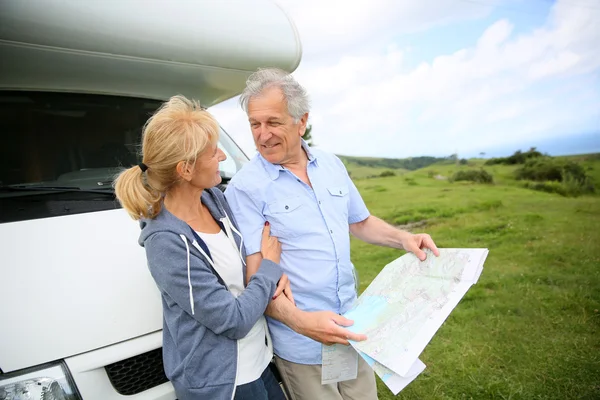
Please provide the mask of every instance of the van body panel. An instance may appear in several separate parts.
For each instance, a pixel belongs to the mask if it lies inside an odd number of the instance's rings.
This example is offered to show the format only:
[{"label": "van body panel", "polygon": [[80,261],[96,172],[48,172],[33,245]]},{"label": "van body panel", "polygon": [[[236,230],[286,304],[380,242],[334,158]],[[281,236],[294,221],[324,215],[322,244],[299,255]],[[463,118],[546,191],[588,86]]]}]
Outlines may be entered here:
[{"label": "van body panel", "polygon": [[159,292],[147,268],[144,249],[137,245],[139,227],[123,209],[105,211],[0,224],[0,241],[3,245],[2,258],[2,275],[3,287],[0,293],[0,321],[3,321],[0,337],[0,369],[7,372],[75,355],[157,331],[162,330],[162,308]]},{"label": "van body panel", "polygon": [[164,99],[178,93],[199,99],[207,108],[239,93],[249,73],[260,67],[273,66],[292,71],[299,65],[302,50],[295,26],[283,11],[273,2],[265,0],[246,1],[242,0],[214,1],[210,0],[176,1],[160,4],[143,0],[115,1],[45,0],[3,1],[0,8],[0,88],[26,90],[52,90],[127,95],[135,97]]}]

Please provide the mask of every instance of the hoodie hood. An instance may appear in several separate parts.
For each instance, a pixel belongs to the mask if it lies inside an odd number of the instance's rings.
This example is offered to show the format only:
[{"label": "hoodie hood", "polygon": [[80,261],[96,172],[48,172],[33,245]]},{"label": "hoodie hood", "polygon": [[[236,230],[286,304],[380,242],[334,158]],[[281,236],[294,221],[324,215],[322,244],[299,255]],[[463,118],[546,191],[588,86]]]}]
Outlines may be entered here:
[{"label": "hoodie hood", "polygon": [[[162,205],[161,210],[157,216],[153,219],[141,219],[140,224],[141,231],[138,242],[140,246],[145,247],[145,242],[149,237],[158,232],[170,232],[179,235],[183,234],[191,243],[196,239],[190,226],[184,221],[178,218],[170,212]],[[207,207],[214,219],[222,225],[225,218],[232,218],[227,213],[224,206],[225,198],[218,188],[211,188],[203,191],[201,197],[202,203]]]}]

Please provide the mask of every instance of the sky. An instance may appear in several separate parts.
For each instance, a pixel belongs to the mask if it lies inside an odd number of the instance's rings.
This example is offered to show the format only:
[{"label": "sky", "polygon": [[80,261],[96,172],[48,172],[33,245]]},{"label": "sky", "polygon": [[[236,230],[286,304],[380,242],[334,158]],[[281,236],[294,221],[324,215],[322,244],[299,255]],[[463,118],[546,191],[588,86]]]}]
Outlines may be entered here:
[{"label": "sky", "polygon": [[[572,153],[600,150],[600,0],[277,0],[295,22],[302,42],[303,58],[293,75],[307,90],[312,101],[309,119],[314,144],[323,150],[343,155],[398,158],[421,156],[446,156],[456,153],[461,157],[472,157],[484,153],[489,155],[552,142],[559,153],[563,143],[569,143]],[[240,108],[237,97],[209,109],[250,157],[256,152],[246,115]]]}]

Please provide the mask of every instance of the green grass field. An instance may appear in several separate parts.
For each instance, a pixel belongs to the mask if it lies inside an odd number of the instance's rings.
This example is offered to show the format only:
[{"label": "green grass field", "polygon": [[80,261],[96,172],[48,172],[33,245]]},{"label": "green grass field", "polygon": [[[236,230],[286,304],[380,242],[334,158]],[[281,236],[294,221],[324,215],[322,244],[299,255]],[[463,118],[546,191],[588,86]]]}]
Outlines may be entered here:
[{"label": "green grass field", "polygon": [[[439,247],[477,248],[486,246],[490,251],[479,282],[473,286],[422,353],[421,358],[427,365],[426,371],[396,397],[378,380],[379,399],[600,399],[600,195],[589,195],[573,198],[523,188],[511,177],[515,167],[497,165],[485,168],[494,175],[494,185],[474,184],[434,179],[433,174],[448,176],[459,168],[481,168],[483,160],[474,160],[469,166],[435,165],[394,177],[354,180],[372,213],[396,224],[424,221],[426,225],[413,231],[430,233]],[[352,257],[359,274],[362,291],[385,265],[401,255],[402,251],[369,245],[352,238]],[[600,158],[582,160],[600,189]]]}]

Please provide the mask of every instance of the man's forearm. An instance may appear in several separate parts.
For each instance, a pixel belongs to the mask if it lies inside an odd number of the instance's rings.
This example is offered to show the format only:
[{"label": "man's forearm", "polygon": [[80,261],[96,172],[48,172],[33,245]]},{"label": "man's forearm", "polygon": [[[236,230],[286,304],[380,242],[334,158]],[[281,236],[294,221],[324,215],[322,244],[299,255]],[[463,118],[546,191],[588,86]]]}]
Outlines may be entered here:
[{"label": "man's forearm", "polygon": [[281,322],[300,334],[302,315],[304,313],[293,304],[284,296],[279,296],[277,299],[270,301],[264,314]]},{"label": "man's forearm", "polygon": [[368,243],[388,247],[403,249],[403,242],[410,233],[405,231],[400,230],[392,226],[386,222],[372,215],[363,221],[350,225],[350,230],[353,235],[359,239]]}]

